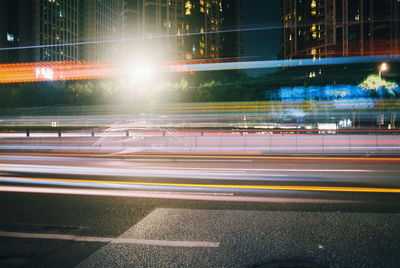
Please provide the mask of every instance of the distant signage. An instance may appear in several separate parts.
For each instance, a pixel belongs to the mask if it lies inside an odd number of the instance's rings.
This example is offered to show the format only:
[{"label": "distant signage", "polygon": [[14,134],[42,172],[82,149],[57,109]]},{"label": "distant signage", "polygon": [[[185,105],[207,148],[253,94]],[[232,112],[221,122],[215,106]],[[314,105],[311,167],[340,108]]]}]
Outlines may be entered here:
[{"label": "distant signage", "polygon": [[36,68],[35,70],[36,74],[36,78],[43,78],[49,80],[53,80],[54,78],[54,71],[52,69],[48,68]]},{"label": "distant signage", "polygon": [[335,130],[337,129],[337,125],[334,123],[322,123],[318,124],[318,129],[321,130]]},{"label": "distant signage", "polygon": [[9,33],[6,34],[7,40],[9,42],[14,42],[15,39],[13,34]]},{"label": "distant signage", "polygon": [[357,109],[367,109],[374,108],[374,104],[375,105],[372,99],[366,98],[364,99],[352,99],[338,100],[334,100],[333,103],[335,108],[338,109],[345,109],[343,110],[352,109],[350,110]]}]

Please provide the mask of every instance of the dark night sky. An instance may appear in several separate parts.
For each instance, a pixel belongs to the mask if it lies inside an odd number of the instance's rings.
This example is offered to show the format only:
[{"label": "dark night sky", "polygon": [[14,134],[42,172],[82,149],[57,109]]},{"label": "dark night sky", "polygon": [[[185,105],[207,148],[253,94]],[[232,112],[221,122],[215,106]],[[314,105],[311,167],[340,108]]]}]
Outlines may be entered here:
[{"label": "dark night sky", "polygon": [[[281,0],[243,0],[243,28],[274,26],[281,26],[281,12],[280,8],[281,4]],[[260,59],[265,59],[269,60],[276,59],[280,51],[281,33],[281,29],[272,30],[264,30],[248,32],[243,32],[243,40],[244,56],[256,56]]]}]

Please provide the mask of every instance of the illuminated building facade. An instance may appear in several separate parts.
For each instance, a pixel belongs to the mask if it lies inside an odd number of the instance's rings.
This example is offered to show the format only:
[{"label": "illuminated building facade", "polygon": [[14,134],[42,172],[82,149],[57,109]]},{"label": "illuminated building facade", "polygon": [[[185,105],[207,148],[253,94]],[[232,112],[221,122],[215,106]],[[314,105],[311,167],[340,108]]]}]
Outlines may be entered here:
[{"label": "illuminated building facade", "polygon": [[184,0],[124,0],[124,16],[123,21],[124,37],[130,40],[125,44],[125,50],[132,53],[142,52],[139,53],[147,53],[156,54],[165,60],[176,59],[182,58],[183,52],[183,42],[180,36],[183,32],[184,22]]},{"label": "illuminated building facade", "polygon": [[282,6],[283,14],[282,21],[284,25],[282,40],[282,50],[284,59],[300,58],[313,58],[315,59],[327,57],[356,56],[371,55],[394,54],[399,53],[399,1],[391,0],[298,0],[282,0]]},{"label": "illuminated building facade", "polygon": [[20,0],[3,0],[1,4],[1,10],[2,26],[0,26],[1,42],[2,47],[44,46],[39,48],[19,49],[2,51],[0,58],[4,62],[22,62],[45,61],[53,61],[74,60],[78,59],[78,49],[76,45],[65,45],[78,42],[78,0],[69,0],[65,1],[59,0],[32,0],[28,1]]},{"label": "illuminated building facade", "polygon": [[223,8],[221,0],[195,0],[189,1],[189,0],[185,2],[184,32],[189,35],[184,39],[185,59],[219,58],[222,53],[222,45],[220,33],[220,29],[222,28],[222,20]]},{"label": "illuminated building facade", "polygon": [[79,1],[80,9],[81,10],[79,19],[80,29],[80,42],[93,42],[92,44],[80,45],[80,58],[84,60],[102,62],[112,62],[120,52],[121,42],[116,41],[122,37],[123,11],[123,1],[119,0],[104,0],[100,1],[96,0],[87,0],[83,1]]},{"label": "illuminated building facade", "polygon": [[147,49],[151,48],[152,51],[161,51],[165,59],[173,60],[190,59],[200,59],[221,57],[221,37],[219,33],[222,23],[222,0],[216,0],[125,0],[125,16],[124,20],[125,30],[125,37],[132,39],[139,37],[146,41],[141,42],[136,40],[130,43],[130,47],[136,47],[137,44],[144,43]]}]

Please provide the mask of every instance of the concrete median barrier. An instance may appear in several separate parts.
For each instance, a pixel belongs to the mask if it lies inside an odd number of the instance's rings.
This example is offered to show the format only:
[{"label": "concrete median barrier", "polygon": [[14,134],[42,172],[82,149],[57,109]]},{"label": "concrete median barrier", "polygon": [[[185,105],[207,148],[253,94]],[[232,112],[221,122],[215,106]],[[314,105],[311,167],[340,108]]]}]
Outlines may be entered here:
[{"label": "concrete median barrier", "polygon": [[345,154],[400,153],[400,135],[321,135],[313,134],[307,135],[303,134],[281,135],[225,135],[195,135],[191,134],[185,135],[147,135],[114,135],[95,137],[81,135],[74,137],[63,136],[59,138],[55,132],[55,137],[50,136],[42,137],[28,137],[0,138],[0,151],[36,151],[106,153],[134,153],[138,152],[155,153],[190,153],[239,154],[260,154],[264,155],[273,154]]}]

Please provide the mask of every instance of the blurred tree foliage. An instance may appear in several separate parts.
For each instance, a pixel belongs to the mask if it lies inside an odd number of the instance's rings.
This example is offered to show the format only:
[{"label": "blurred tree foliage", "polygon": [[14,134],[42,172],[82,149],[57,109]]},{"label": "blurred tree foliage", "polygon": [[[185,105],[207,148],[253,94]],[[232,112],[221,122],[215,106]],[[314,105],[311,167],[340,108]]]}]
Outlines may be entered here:
[{"label": "blurred tree foliage", "polygon": [[42,106],[51,105],[63,103],[65,102],[64,92],[65,84],[64,82],[41,82],[39,83],[11,84],[4,84],[0,85],[0,107],[19,107]]},{"label": "blurred tree foliage", "polygon": [[[368,86],[374,85],[381,81],[372,76],[365,80],[370,74],[376,72],[376,64],[368,65],[330,66],[295,68],[284,68],[266,72],[256,77],[250,75],[242,70],[216,71],[208,71],[192,73],[169,74],[161,75],[155,81],[144,83],[136,83],[127,78],[122,78],[95,80],[29,83],[21,84],[0,84],[0,107],[21,107],[42,106],[63,104],[72,105],[110,104],[147,104],[154,106],[169,102],[206,102],[229,101],[245,101],[282,100],[282,88],[288,89],[301,87],[306,88],[316,88],[329,85],[333,86],[341,84],[356,85],[362,84]],[[397,73],[397,67],[392,64],[391,69]],[[376,90],[370,90],[371,95],[377,95]],[[313,78],[308,77],[310,73],[316,73]]]}]

